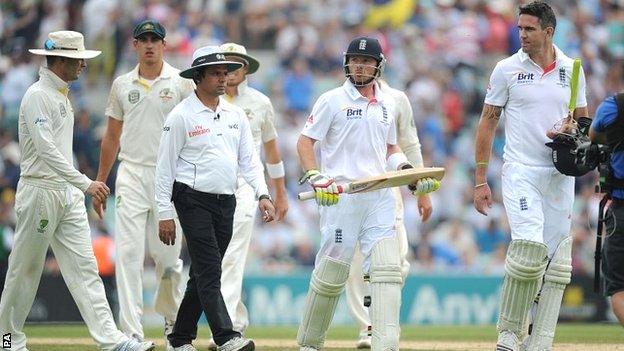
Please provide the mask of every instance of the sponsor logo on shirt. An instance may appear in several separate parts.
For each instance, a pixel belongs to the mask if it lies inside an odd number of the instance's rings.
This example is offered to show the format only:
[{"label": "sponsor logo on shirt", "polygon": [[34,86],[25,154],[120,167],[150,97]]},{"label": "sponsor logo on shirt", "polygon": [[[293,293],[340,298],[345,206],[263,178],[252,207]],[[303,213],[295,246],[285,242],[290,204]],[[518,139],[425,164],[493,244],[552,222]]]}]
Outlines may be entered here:
[{"label": "sponsor logo on shirt", "polygon": [[245,115],[246,113],[247,118],[251,120],[253,118],[253,114],[251,110],[251,109],[246,108],[248,109],[244,109]]},{"label": "sponsor logo on shirt", "polygon": [[306,125],[310,125],[314,123],[314,119],[313,115],[311,115],[307,118],[306,123]]},{"label": "sponsor logo on shirt", "polygon": [[164,89],[160,90],[159,95],[160,99],[164,102],[166,102],[170,100],[174,97],[174,95],[173,91],[169,88],[162,88]]},{"label": "sponsor logo on shirt", "polygon": [[34,122],[35,125],[47,123],[48,119],[47,117],[38,117]]},{"label": "sponsor logo on shirt", "polygon": [[47,219],[41,219],[39,223],[39,227],[37,228],[37,232],[41,233],[45,233],[45,229],[47,226],[49,222]]},{"label": "sponsor logo on shirt", "polygon": [[388,114],[387,109],[386,107],[382,105],[382,123],[384,124],[388,124]]},{"label": "sponsor logo on shirt", "polygon": [[348,108],[345,110],[347,120],[360,119],[362,118],[362,109]]},{"label": "sponsor logo on shirt", "polygon": [[523,211],[524,211],[528,210],[528,203],[526,197],[521,197],[519,200],[520,210]]},{"label": "sponsor logo on shirt", "polygon": [[210,129],[200,125],[198,125],[194,127],[194,129],[188,132],[189,137],[194,137],[209,133],[210,131]]},{"label": "sponsor logo on shirt", "polygon": [[170,131],[170,127],[168,126],[164,126],[163,129],[163,131],[167,132]]},{"label": "sponsor logo on shirt", "polygon": [[135,89],[134,89],[130,91],[128,95],[128,101],[132,104],[134,104],[138,102],[140,97],[140,93],[139,90]]},{"label": "sponsor logo on shirt", "polygon": [[228,128],[233,129],[234,129],[238,130],[239,128],[238,124],[228,124]]},{"label": "sponsor logo on shirt", "polygon": [[535,74],[533,73],[529,73],[519,72],[517,78],[517,83],[520,84],[528,84],[533,83],[535,78]]}]

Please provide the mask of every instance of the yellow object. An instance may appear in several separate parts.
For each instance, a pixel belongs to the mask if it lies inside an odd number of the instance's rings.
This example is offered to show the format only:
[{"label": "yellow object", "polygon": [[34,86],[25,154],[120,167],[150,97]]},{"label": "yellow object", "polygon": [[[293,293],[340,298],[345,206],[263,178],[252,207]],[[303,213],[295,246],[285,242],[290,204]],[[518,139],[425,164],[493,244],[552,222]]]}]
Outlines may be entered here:
[{"label": "yellow object", "polygon": [[392,28],[397,28],[401,26],[409,19],[410,19],[416,7],[417,0],[392,0],[382,5],[373,6],[369,12],[367,17],[364,22],[365,25],[370,28],[378,28],[390,24]]}]

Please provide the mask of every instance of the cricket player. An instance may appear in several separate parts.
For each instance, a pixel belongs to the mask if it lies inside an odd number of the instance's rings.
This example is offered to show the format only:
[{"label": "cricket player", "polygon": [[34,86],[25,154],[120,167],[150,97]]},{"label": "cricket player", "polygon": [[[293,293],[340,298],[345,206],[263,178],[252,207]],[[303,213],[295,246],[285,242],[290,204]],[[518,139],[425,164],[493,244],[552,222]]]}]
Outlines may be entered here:
[{"label": "cricket player", "polygon": [[[396,104],[396,130],[398,144],[411,164],[417,168],[424,167],[420,144],[413,118],[412,108],[406,93],[389,86],[384,80],[378,80],[379,86],[383,92],[394,97]],[[367,285],[363,278],[362,265],[364,258],[357,247],[351,263],[351,268],[346,287],[346,294],[349,310],[360,330],[359,338],[356,344],[356,349],[371,348],[371,337],[367,328],[371,325],[368,309],[364,305],[364,298],[368,293]],[[403,220],[404,211],[400,188],[393,189],[395,199],[397,235],[401,260],[401,272],[404,283],[409,272],[410,264],[407,258],[408,248],[407,234]],[[432,212],[431,201],[428,194],[417,195],[418,210],[424,223],[428,220]]]},{"label": "cricket player", "polygon": [[[527,350],[551,350],[563,292],[571,277],[571,217],[574,194],[574,178],[560,173],[554,167],[550,149],[544,144],[551,140],[546,136],[555,123],[568,115],[568,109],[573,61],[551,42],[557,22],[553,10],[547,3],[535,1],[520,7],[518,22],[519,33],[522,47],[517,53],[497,63],[490,77],[483,110],[476,133],[474,205],[477,211],[485,215],[492,204],[492,196],[486,175],[494,136],[500,116],[505,115],[505,133],[504,164],[502,170],[502,187],[503,199],[511,230],[511,242],[507,252],[499,318],[497,350],[506,351],[519,350],[528,332],[528,314],[534,300],[539,296],[532,324],[532,333],[525,343]],[[575,109],[572,118],[579,120],[588,116],[584,75],[581,71]]]},{"label": "cricket player", "polygon": [[[155,311],[164,317],[166,335],[171,332],[182,296],[182,262],[179,258],[181,247],[180,241],[171,246],[164,245],[157,237],[158,222],[154,191],[155,167],[160,138],[166,116],[174,106],[193,91],[192,82],[179,76],[179,71],[163,60],[163,53],[166,46],[165,29],[158,21],[146,20],[135,26],[133,33],[133,45],[138,57],[138,65],[131,71],[116,78],[112,85],[106,111],[108,117],[106,131],[101,144],[100,162],[97,177],[99,181],[106,182],[118,152],[120,163],[116,180],[116,282],[120,309],[119,322],[121,329],[125,334],[142,341],[144,335],[141,319],[143,312],[143,297],[142,280],[145,244],[155,263],[158,284],[155,299]],[[93,206],[101,217],[106,204],[95,200]]]},{"label": "cricket player", "polygon": [[[337,183],[344,183],[365,177],[385,173],[386,169],[397,170],[412,166],[396,144],[395,98],[380,89],[377,81],[386,63],[379,40],[361,36],[351,41],[344,55],[344,66],[347,79],[343,85],[323,94],[316,102],[297,143],[300,162],[305,173],[300,182],[308,182],[315,191],[315,198],[320,208],[321,246],[317,255],[297,340],[301,350],[321,350],[340,294],[344,289],[349,274],[352,257],[358,242],[364,258],[363,271],[370,275],[371,297],[370,315],[372,328],[372,350],[399,350],[399,318],[402,278],[398,243],[395,225],[395,200],[392,190],[387,188],[365,193],[339,195]],[[429,178],[418,181],[414,186],[419,195],[433,191],[440,185],[436,180]],[[317,165],[314,146],[318,141],[321,163]]]},{"label": "cricket player", "polygon": [[72,166],[72,147],[74,115],[69,98],[69,82],[76,80],[86,65],[86,60],[98,56],[101,51],[85,50],[83,34],[72,31],[58,31],[50,33],[42,49],[29,49],[32,54],[46,56],[47,66],[39,68],[40,79],[29,87],[22,100],[19,116],[19,143],[22,156],[20,166],[21,172],[16,195],[15,206],[17,221],[13,250],[10,255],[6,281],[0,302],[0,335],[10,334],[12,343],[8,350],[26,350],[26,338],[22,328],[33,303],[43,269],[48,247],[52,248],[67,286],[93,338],[100,349],[110,351],[138,351],[153,350],[155,346],[152,342],[139,342],[126,336],[116,328],[97,267],[91,243],[90,231],[84,202],[86,194],[101,202],[105,200],[110,191],[104,182],[93,181]]},{"label": "cricket player", "polygon": [[[261,147],[264,148],[267,172],[273,183],[275,194],[274,202],[276,214],[275,220],[282,220],[288,210],[288,206],[284,178],[285,173],[277,142],[277,133],[275,127],[275,113],[269,98],[257,90],[248,86],[247,76],[256,72],[259,67],[259,62],[253,57],[247,54],[245,47],[234,43],[227,43],[220,46],[221,51],[229,61],[239,62],[244,66],[228,74],[225,99],[244,110],[249,121],[254,143],[254,149],[259,159]],[[221,291],[235,330],[243,334],[249,323],[247,308],[241,300],[243,275],[250,243],[258,203],[251,187],[245,180],[243,176],[239,173],[237,184],[233,234],[222,261]],[[209,349],[216,349],[216,345],[212,338],[209,342]]]}]

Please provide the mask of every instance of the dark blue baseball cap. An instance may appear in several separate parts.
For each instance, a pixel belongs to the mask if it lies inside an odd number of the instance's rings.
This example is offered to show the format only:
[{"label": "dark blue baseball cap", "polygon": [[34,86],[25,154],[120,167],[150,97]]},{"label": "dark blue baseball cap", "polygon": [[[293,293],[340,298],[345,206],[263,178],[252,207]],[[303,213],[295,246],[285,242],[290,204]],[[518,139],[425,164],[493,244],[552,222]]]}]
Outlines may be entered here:
[{"label": "dark blue baseball cap", "polygon": [[135,39],[142,35],[146,33],[152,33],[159,37],[159,38],[164,39],[166,34],[166,29],[157,21],[148,19],[143,21],[136,25],[133,31],[133,36]]}]

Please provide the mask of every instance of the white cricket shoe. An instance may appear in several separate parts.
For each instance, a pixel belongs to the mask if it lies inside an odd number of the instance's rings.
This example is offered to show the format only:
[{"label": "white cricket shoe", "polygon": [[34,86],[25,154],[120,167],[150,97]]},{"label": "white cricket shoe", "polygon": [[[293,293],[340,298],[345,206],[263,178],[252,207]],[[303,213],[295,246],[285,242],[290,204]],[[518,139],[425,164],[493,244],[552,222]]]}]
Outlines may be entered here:
[{"label": "white cricket shoe", "polygon": [[217,351],[251,351],[255,350],[255,345],[253,340],[245,338],[241,336],[242,337],[235,337],[231,339],[222,345],[217,347]]},{"label": "white cricket shoe", "polygon": [[520,342],[516,334],[507,330],[505,330],[499,333],[498,339],[496,347],[496,351],[520,351]]},{"label": "white cricket shoe", "polygon": [[311,346],[305,346],[305,345],[300,347],[299,351],[317,351],[320,350],[316,348]]},{"label": "white cricket shoe", "polygon": [[211,337],[208,342],[208,350],[211,351],[217,351],[218,347],[216,343],[212,337]]},{"label": "white cricket shoe", "polygon": [[186,344],[178,347],[171,347],[171,351],[198,351],[195,347],[190,344]]},{"label": "white cricket shoe", "polygon": [[155,350],[155,344],[150,341],[146,341],[140,342],[132,338],[128,338],[128,339],[115,347],[114,351],[150,351]]},{"label": "white cricket shoe", "polygon": [[359,349],[370,349],[371,347],[372,337],[366,334],[365,335],[361,335],[356,344],[356,348]]}]

